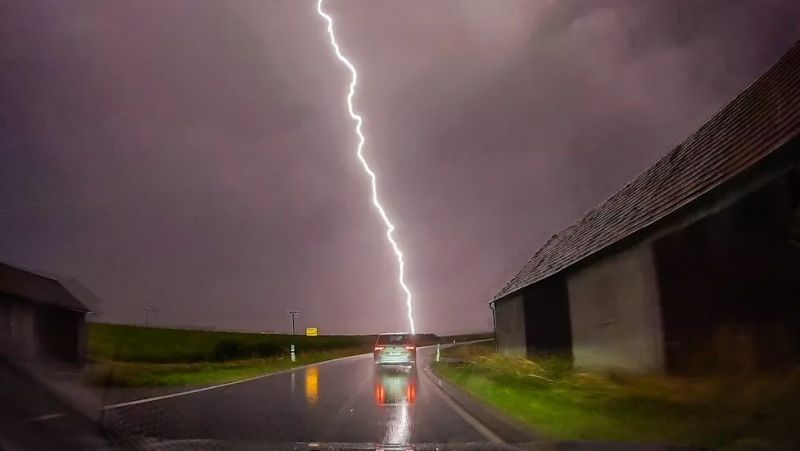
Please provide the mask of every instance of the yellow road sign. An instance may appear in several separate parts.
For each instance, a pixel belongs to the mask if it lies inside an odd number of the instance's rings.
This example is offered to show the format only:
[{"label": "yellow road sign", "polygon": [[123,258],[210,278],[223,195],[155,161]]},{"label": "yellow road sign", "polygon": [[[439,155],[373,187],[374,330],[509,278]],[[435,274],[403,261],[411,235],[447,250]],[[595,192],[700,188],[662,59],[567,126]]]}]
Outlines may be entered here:
[{"label": "yellow road sign", "polygon": [[310,327],[306,328],[306,336],[318,336],[318,329],[315,327]]}]

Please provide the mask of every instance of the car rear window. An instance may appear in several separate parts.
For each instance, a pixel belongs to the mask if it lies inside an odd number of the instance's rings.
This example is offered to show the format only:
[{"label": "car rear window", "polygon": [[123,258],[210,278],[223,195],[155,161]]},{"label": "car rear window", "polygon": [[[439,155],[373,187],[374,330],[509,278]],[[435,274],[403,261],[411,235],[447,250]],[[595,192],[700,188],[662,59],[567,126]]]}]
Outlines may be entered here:
[{"label": "car rear window", "polygon": [[385,335],[380,335],[378,338],[377,344],[391,345],[392,344],[411,344],[411,336],[407,334],[387,334]]}]

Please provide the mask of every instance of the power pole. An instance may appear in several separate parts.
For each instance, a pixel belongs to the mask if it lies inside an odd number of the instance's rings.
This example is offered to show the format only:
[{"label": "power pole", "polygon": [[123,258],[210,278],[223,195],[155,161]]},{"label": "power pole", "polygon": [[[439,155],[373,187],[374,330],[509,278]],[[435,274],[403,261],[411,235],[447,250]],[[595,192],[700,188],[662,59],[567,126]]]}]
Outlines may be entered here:
[{"label": "power pole", "polygon": [[298,311],[288,310],[287,313],[286,318],[291,318],[292,322],[292,335],[295,335],[296,333],[295,325],[295,321],[300,312]]}]

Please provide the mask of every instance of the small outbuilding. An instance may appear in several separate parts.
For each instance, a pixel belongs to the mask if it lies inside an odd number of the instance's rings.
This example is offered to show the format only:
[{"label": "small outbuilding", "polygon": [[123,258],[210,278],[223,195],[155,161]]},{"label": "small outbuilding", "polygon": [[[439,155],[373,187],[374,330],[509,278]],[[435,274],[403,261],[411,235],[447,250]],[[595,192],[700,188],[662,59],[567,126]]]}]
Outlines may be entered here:
[{"label": "small outbuilding", "polygon": [[86,338],[86,330],[85,317],[89,310],[65,288],[58,280],[9,265],[0,263],[0,355],[7,358],[50,363],[80,363],[85,356]]}]

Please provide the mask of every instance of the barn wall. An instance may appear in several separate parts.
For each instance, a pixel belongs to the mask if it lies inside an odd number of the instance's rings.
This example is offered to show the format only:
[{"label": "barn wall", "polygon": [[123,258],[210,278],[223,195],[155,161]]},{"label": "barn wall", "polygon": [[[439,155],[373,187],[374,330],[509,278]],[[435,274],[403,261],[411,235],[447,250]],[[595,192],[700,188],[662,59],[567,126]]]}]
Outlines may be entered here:
[{"label": "barn wall", "polygon": [[603,259],[567,276],[574,362],[576,366],[594,368],[621,368],[638,371],[662,371],[664,367],[664,357],[658,281],[653,254],[649,244],[643,243]]},{"label": "barn wall", "polygon": [[678,373],[694,373],[748,371],[792,365],[800,361],[800,276],[800,173],[793,171],[739,199],[735,204],[657,241],[655,247],[661,281],[668,369]]},{"label": "barn wall", "polygon": [[38,358],[51,361],[74,362],[80,359],[79,345],[79,333],[80,327],[83,322],[83,313],[46,306],[39,306],[36,310],[36,338],[38,350]]},{"label": "barn wall", "polygon": [[76,363],[84,363],[87,357],[87,348],[88,344],[87,339],[87,333],[88,333],[85,313],[79,313],[76,319],[77,323],[77,328],[76,332],[77,336]]},{"label": "barn wall", "polygon": [[13,347],[11,340],[11,307],[10,302],[0,295],[0,356],[9,355]]},{"label": "barn wall", "polygon": [[553,355],[571,355],[572,349],[569,302],[565,281],[562,277],[552,277],[543,281],[538,282],[524,290],[525,329],[526,333],[527,354],[532,356]]},{"label": "barn wall", "polygon": [[525,315],[525,310],[522,295],[512,297],[495,301],[496,335],[498,350],[510,355],[526,355],[526,344]]},{"label": "barn wall", "polygon": [[85,358],[86,344],[86,326],[84,313],[24,301],[14,297],[0,296],[0,357],[5,356],[26,361],[50,361],[79,363]]},{"label": "barn wall", "polygon": [[10,303],[10,334],[12,346],[11,353],[15,356],[24,359],[32,359],[36,357],[38,349],[35,334],[35,309],[30,303],[16,302]]}]

